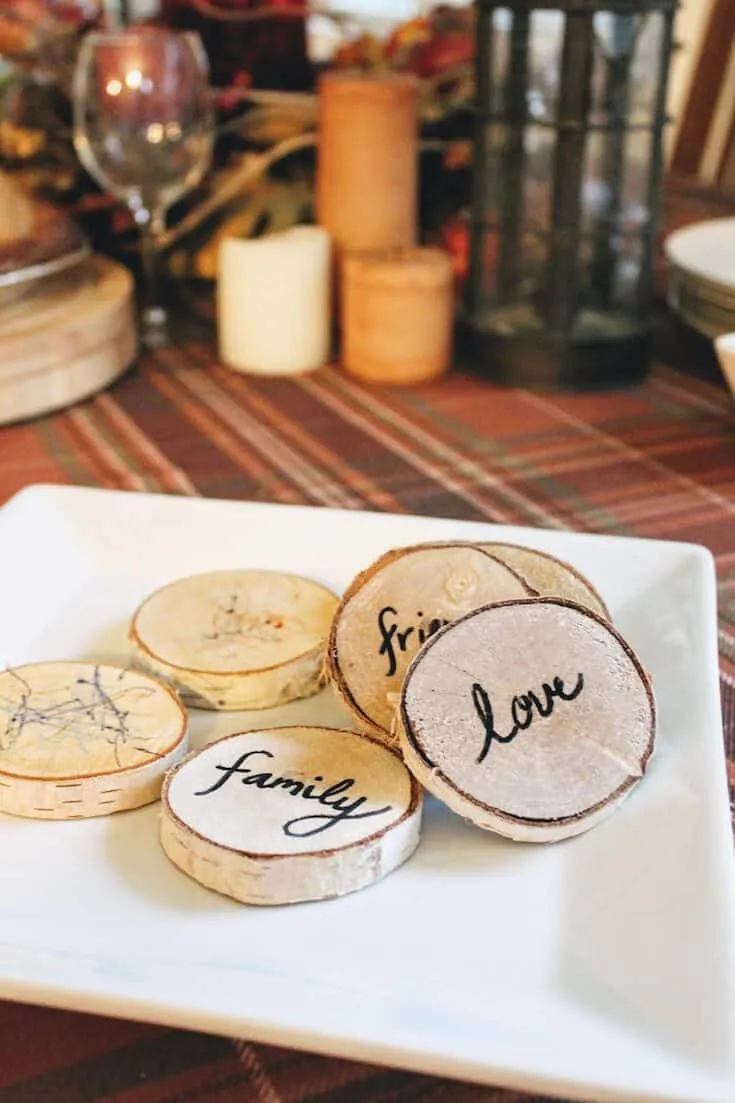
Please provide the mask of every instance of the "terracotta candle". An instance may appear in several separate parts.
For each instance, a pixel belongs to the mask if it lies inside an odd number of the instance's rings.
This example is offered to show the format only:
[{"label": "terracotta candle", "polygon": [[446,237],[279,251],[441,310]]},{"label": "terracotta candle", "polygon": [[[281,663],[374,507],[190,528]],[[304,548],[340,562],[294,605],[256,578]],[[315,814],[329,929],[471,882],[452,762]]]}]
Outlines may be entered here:
[{"label": "terracotta candle", "polygon": [[370,382],[401,384],[417,383],[435,377],[448,368],[451,356],[453,320],[453,272],[451,258],[443,250],[431,248],[413,249],[349,255],[344,258],[342,291],[343,367],[351,374]]},{"label": "terracotta candle", "polygon": [[316,199],[318,221],[326,228],[340,251],[406,247],[415,244],[417,216],[417,81],[409,74],[372,75],[359,72],[344,71],[325,74],[319,85],[319,145]]},{"label": "terracotta candle", "polygon": [[331,314],[331,245],[326,230],[304,226],[255,239],[225,239],[220,247],[217,314],[220,356],[223,362],[242,372],[263,375],[297,374],[321,367],[329,357]]}]

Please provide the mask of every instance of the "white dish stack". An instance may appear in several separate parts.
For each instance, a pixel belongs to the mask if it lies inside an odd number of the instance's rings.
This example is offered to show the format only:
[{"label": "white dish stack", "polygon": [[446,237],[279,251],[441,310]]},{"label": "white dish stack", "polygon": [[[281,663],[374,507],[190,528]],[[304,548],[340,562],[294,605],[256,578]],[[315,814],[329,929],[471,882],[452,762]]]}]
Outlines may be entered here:
[{"label": "white dish stack", "polygon": [[735,331],[735,217],[702,222],[682,229],[669,236],[665,243],[665,251],[669,266],[668,302],[671,307],[687,324],[711,340]]}]

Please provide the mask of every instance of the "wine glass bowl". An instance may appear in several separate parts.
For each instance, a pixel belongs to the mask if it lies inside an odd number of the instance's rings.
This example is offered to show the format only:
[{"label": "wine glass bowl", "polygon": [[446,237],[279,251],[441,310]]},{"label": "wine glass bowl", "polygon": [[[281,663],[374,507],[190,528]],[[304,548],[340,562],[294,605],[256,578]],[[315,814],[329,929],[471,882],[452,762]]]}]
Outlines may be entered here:
[{"label": "wine glass bowl", "polygon": [[165,229],[165,215],[170,206],[201,181],[211,162],[214,128],[207,56],[197,35],[150,27],[134,30],[89,33],[83,41],[76,66],[73,85],[74,144],[82,164],[103,188],[128,205],[140,230],[144,277],[143,341],[156,346],[166,340],[166,313],[160,301],[156,242]]}]

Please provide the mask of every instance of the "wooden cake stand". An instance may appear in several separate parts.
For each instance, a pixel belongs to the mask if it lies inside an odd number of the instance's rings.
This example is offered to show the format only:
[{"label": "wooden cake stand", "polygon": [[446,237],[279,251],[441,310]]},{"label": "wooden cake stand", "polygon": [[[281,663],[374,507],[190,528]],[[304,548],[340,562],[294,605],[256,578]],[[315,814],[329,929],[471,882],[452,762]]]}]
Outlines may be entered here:
[{"label": "wooden cake stand", "polygon": [[127,269],[100,256],[94,256],[73,269],[50,279],[40,281],[20,297],[0,298],[0,425],[31,418],[75,403],[105,388],[129,366],[136,356],[138,345],[135,317],[133,280]]}]

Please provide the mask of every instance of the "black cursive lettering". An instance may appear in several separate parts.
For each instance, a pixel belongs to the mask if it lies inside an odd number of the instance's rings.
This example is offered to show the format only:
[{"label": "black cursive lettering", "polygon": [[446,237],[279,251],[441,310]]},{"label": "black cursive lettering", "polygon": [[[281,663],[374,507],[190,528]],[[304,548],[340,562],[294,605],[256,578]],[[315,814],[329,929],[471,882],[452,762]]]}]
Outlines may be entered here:
[{"label": "black cursive lettering", "polygon": [[[231,766],[216,765],[216,769],[222,772],[222,777],[217,779],[213,785],[208,789],[196,793],[193,795],[200,796],[208,795],[220,789],[236,774],[251,774],[250,768],[243,768],[243,763],[247,761],[252,755],[264,755],[269,758],[274,758],[273,754],[266,750],[256,750],[243,753]],[[271,775],[256,775],[262,777],[267,777]]]},{"label": "black cursive lettering", "polygon": [[[284,826],[284,833],[290,837],[303,838],[314,836],[343,821],[370,818],[384,813],[391,810],[391,806],[385,806],[381,808],[358,812],[367,802],[366,797],[359,797],[352,801],[338,800],[331,805],[335,813],[315,814],[295,818],[287,822]],[[313,823],[317,825],[306,830],[296,829],[299,824],[302,828],[308,823]],[[319,803],[329,806],[329,801],[324,801],[324,793]]]},{"label": "black cursive lettering", "polygon": [[477,715],[483,725],[484,738],[481,750],[476,760],[479,765],[485,760],[493,743],[506,744],[514,740],[521,731],[528,730],[536,717],[547,718],[554,710],[556,700],[571,701],[581,694],[584,684],[584,675],[580,673],[572,690],[566,690],[562,679],[558,676],[554,678],[551,684],[542,683],[541,692],[543,699],[532,691],[514,696],[510,706],[510,713],[513,726],[506,736],[497,731],[492,703],[488,693],[480,683],[473,683],[471,691],[472,701]]},{"label": "black cursive lettering", "polygon": [[[314,787],[313,783],[305,786],[301,794],[304,799],[319,799],[317,795],[314,794]],[[324,780],[322,775],[315,775],[314,782],[320,782]]]},{"label": "black cursive lettering", "polygon": [[522,695],[514,697],[511,706],[511,715],[514,725],[514,731],[527,730],[533,721],[533,711],[534,701],[533,696],[530,692],[528,695]]},{"label": "black cursive lettering", "polygon": [[[303,782],[296,779],[277,777],[273,778],[273,775],[265,775],[271,778],[269,782],[258,787],[265,789],[275,789],[280,788],[294,796],[300,795],[304,787]],[[247,780],[242,782],[247,785]]]},{"label": "black cursive lettering", "polygon": [[[449,621],[437,617],[430,620],[427,626],[422,620],[417,626],[411,625],[401,630],[396,622],[386,624],[387,616],[397,617],[397,610],[391,606],[386,606],[381,609],[378,615],[378,628],[381,641],[378,654],[387,656],[388,662],[386,677],[392,677],[397,671],[397,654],[394,641],[397,641],[398,651],[404,654],[408,649],[410,637],[415,636],[420,646]],[[423,613],[418,611],[417,616],[421,621]]]},{"label": "black cursive lettering", "polygon": [[495,730],[492,704],[488,694],[479,682],[472,685],[472,698],[475,709],[484,727],[485,737],[483,746],[477,759],[478,764],[482,763],[486,757],[493,741],[504,743],[510,742],[514,735],[508,736],[502,736]]},{"label": "black cursive lettering", "polygon": [[565,691],[563,682],[558,676],[553,679],[553,694],[563,700],[570,701],[576,698],[582,691],[584,684],[584,676],[580,673],[577,677],[577,681],[571,691],[567,692]]},{"label": "black cursive lettering", "polygon": [[218,791],[234,777],[239,776],[242,785],[265,790],[281,789],[291,796],[316,802],[330,811],[293,817],[282,826],[285,835],[295,838],[306,838],[320,833],[344,821],[362,819],[378,816],[390,811],[392,806],[385,806],[373,809],[366,809],[367,797],[351,795],[357,781],[353,778],[345,778],[327,785],[320,793],[317,785],[325,780],[323,775],[315,775],[308,784],[301,780],[284,776],[277,776],[269,772],[256,772],[244,765],[252,756],[263,755],[270,759],[275,756],[267,750],[254,750],[243,753],[230,765],[216,764],[215,768],[221,774],[210,787],[193,794],[197,796],[206,796]]},{"label": "black cursive lettering", "polygon": [[388,655],[388,667],[387,676],[391,676],[396,673],[397,666],[396,657],[392,641],[397,629],[397,625],[393,624],[387,629],[384,620],[386,614],[398,615],[394,607],[387,606],[380,610],[378,617],[378,625],[382,640],[378,655]]}]

